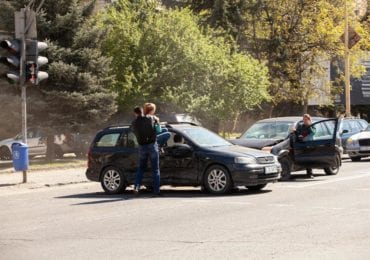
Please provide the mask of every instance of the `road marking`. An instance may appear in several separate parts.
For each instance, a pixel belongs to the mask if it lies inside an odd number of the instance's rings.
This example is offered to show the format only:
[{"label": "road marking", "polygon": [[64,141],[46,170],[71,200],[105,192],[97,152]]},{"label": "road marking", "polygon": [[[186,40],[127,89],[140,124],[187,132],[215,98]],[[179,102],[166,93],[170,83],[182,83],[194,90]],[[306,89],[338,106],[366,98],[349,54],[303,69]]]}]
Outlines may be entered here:
[{"label": "road marking", "polygon": [[296,205],[290,204],[268,204],[269,206],[282,207],[293,207]]},{"label": "road marking", "polygon": [[360,191],[370,191],[370,188],[357,188],[353,190]]},{"label": "road marking", "polygon": [[318,180],[319,181],[311,181],[308,183],[301,184],[295,185],[283,185],[280,187],[297,188],[302,188],[320,185],[329,183],[333,183],[342,181],[346,181],[351,180],[363,178],[370,177],[370,173],[365,174],[361,173],[360,173],[361,175],[352,176],[336,178],[334,179],[330,179],[322,181]]},{"label": "road marking", "polygon": [[336,207],[313,207],[311,208],[316,209],[331,210],[343,210],[346,208]]}]

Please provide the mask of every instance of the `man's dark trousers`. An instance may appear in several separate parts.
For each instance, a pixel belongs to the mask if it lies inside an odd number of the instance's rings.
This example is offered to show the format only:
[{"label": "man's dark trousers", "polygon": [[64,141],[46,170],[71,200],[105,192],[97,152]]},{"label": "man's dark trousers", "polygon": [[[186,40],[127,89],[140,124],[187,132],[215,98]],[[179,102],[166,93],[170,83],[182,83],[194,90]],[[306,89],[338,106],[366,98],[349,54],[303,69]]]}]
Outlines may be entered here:
[{"label": "man's dark trousers", "polygon": [[154,187],[154,193],[159,194],[160,192],[160,181],[159,158],[159,153],[158,144],[156,143],[150,143],[152,144],[140,145],[139,148],[139,167],[136,175],[135,184],[135,188],[140,188],[145,170],[147,165],[148,159],[150,159],[151,163],[153,179]]}]

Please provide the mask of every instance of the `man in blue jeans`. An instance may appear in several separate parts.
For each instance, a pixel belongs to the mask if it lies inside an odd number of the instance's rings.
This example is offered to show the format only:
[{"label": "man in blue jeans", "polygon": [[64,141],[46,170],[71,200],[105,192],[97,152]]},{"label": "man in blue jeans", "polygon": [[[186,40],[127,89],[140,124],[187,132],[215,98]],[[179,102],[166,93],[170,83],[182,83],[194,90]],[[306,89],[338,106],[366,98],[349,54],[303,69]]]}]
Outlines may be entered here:
[{"label": "man in blue jeans", "polygon": [[[159,158],[159,151],[157,141],[157,137],[154,126],[154,119],[150,116],[144,116],[140,108],[135,108],[134,111],[137,117],[132,123],[131,127],[136,137],[139,144],[139,164],[138,169],[135,180],[134,193],[138,194],[142,181],[145,169],[146,169],[148,159],[150,159],[152,170],[154,189],[154,195],[160,195],[160,181]],[[155,105],[153,104],[154,108],[155,110]]]}]

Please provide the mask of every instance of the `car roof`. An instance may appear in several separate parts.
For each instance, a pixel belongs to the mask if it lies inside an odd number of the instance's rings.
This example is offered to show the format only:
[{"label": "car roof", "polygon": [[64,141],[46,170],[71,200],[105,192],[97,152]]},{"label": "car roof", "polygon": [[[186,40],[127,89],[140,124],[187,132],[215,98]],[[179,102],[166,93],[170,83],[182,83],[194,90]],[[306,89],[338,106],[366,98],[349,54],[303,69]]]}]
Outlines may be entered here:
[{"label": "car roof", "polygon": [[[284,117],[279,117],[263,119],[258,121],[258,123],[264,122],[262,123],[269,122],[297,122],[302,120],[302,116],[288,116]],[[313,121],[318,121],[327,119],[328,118],[320,117],[312,117]]]}]

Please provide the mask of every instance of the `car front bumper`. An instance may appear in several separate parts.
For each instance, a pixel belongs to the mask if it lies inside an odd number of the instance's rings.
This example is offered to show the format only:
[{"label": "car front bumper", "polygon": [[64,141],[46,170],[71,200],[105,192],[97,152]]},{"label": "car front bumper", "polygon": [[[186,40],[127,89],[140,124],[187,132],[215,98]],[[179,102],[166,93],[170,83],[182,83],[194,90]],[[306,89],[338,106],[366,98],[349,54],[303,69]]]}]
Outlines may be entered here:
[{"label": "car front bumper", "polygon": [[[238,164],[234,164],[230,167],[230,173],[232,177],[235,186],[250,186],[275,182],[280,178],[280,174],[282,170],[280,164],[268,164],[264,165],[258,164],[248,165]],[[266,173],[267,167],[276,167],[276,172]]]}]

